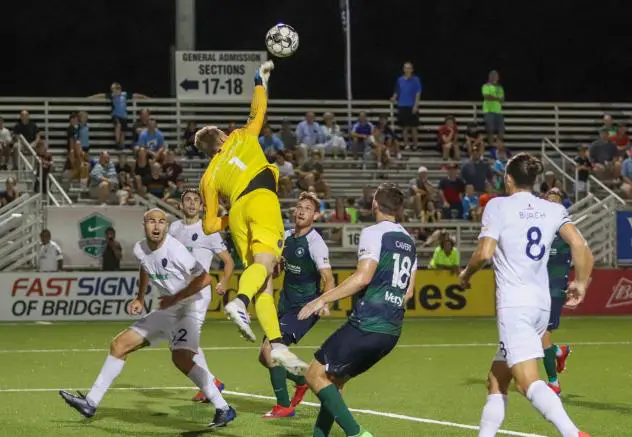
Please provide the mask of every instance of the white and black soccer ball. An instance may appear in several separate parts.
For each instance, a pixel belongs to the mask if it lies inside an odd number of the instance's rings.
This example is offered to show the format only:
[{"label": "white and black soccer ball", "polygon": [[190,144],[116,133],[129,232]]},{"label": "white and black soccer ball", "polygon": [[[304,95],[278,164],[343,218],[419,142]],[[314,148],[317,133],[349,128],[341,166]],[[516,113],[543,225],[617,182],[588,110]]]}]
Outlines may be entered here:
[{"label": "white and black soccer ball", "polygon": [[299,45],[299,35],[293,27],[282,23],[279,23],[271,28],[267,33],[265,41],[268,51],[273,55],[277,57],[287,57],[292,55],[297,49]]}]

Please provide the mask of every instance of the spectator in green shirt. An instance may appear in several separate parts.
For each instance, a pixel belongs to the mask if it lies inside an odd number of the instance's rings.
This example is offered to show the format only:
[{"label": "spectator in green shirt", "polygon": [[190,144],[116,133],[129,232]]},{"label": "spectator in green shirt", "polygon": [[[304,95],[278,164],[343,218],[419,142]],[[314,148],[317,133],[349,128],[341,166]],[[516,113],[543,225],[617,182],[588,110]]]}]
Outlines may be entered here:
[{"label": "spectator in green shirt", "polygon": [[493,70],[489,72],[488,82],[482,86],[483,103],[482,105],[486,130],[489,145],[493,143],[493,136],[496,135],[502,140],[504,135],[504,118],[502,112],[502,106],[505,100],[504,88],[499,83],[499,75],[497,71]]},{"label": "spectator in green shirt", "polygon": [[436,269],[442,269],[452,271],[455,275],[458,274],[460,267],[460,255],[458,250],[455,246],[454,242],[448,233],[441,233],[440,237],[439,244],[434,251],[432,258],[429,264],[429,268]]}]

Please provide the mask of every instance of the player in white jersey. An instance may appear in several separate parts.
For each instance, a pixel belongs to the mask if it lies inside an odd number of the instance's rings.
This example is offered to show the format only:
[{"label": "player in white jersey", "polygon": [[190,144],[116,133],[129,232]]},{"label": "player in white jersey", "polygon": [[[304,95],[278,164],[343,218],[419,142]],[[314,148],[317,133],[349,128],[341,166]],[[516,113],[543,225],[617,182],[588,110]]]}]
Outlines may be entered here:
[{"label": "player in white jersey", "polygon": [[504,419],[510,381],[515,378],[517,388],[547,420],[553,423],[563,437],[588,437],[587,433],[579,431],[567,414],[560,399],[539,376],[539,360],[544,356],[541,339],[548,326],[550,310],[550,297],[547,267],[550,247],[557,232],[569,244],[575,268],[575,280],[569,283],[566,306],[575,307],[583,301],[593,266],[592,254],[585,241],[573,224],[563,206],[534,196],[531,191],[537,177],[543,170],[542,162],[529,154],[519,153],[507,163],[504,179],[509,196],[492,199],[485,207],[478,246],[469,263],[460,276],[462,286],[467,289],[471,276],[491,260],[496,279],[497,323],[500,338],[499,347],[488,377],[488,398],[481,417],[479,437],[495,436]]},{"label": "player in white jersey", "polygon": [[129,305],[130,314],[140,314],[144,307],[144,297],[150,282],[154,291],[160,294],[160,308],[150,313],[119,334],[112,340],[109,354],[90,392],[85,396],[80,393],[76,395],[60,390],[61,397],[72,407],[86,417],[93,417],[97,407],[112,383],[121,372],[128,355],[159,340],[168,339],[172,355],[172,360],[178,369],[206,394],[216,408],[215,416],[209,427],[222,427],[236,418],[235,410],[226,403],[207,370],[194,363],[193,358],[198,349],[200,331],[205,315],[200,313],[198,304],[204,300],[203,294],[210,293],[210,276],[181,243],[167,234],[168,224],[165,212],[154,208],[144,215],[144,224],[146,239],[135,243],[134,252],[140,263],[138,297]]},{"label": "player in white jersey", "polygon": [[[214,257],[217,256],[223,263],[223,275],[215,287],[216,293],[221,296],[225,294],[226,289],[234,268],[234,263],[231,256],[226,247],[220,234],[216,233],[208,235],[204,233],[200,216],[202,200],[198,189],[185,189],[181,197],[181,205],[185,218],[171,223],[169,230],[169,234],[181,242],[204,268],[208,272]],[[219,390],[223,391],[224,385],[221,381],[213,376],[208,367],[203,349],[199,347],[194,359],[195,363],[209,371],[213,377],[214,383]],[[209,293],[203,293],[203,300],[198,303],[200,313],[205,314],[211,301],[211,294],[209,289]],[[208,402],[203,392],[199,391],[192,400],[198,402]]]}]

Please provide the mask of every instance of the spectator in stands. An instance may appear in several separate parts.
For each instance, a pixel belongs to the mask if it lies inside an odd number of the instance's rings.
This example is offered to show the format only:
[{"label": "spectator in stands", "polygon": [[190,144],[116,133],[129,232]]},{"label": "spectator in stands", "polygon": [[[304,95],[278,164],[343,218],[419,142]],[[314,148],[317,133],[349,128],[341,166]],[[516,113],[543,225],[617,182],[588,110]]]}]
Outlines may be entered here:
[{"label": "spectator in stands", "polygon": [[458,132],[455,119],[453,116],[447,116],[444,121],[444,124],[439,127],[437,133],[438,143],[444,162],[453,159],[459,162],[460,158],[460,151],[458,143]]},{"label": "spectator in stands", "polygon": [[628,150],[627,154],[627,158],[623,162],[621,168],[621,175],[622,183],[621,188],[624,192],[628,199],[632,199],[632,150]]},{"label": "spectator in stands", "polygon": [[[474,186],[468,183],[465,188],[465,194],[462,201],[463,205],[463,219],[476,222],[480,222],[481,217],[482,213],[482,209],[480,205],[479,197],[474,190]],[[486,181],[486,185],[490,182]]]},{"label": "spectator in stands", "polygon": [[139,115],[137,120],[133,126],[133,134],[132,143],[134,146],[138,144],[141,133],[149,127],[149,122],[151,114],[149,109],[144,108],[139,111]]},{"label": "spectator in stands", "polygon": [[285,149],[284,145],[281,139],[272,133],[272,130],[269,125],[265,125],[262,130],[262,134],[259,138],[259,143],[263,150],[265,155],[270,163],[274,162],[277,154]]},{"label": "spectator in stands", "polygon": [[347,145],[339,125],[336,122],[334,118],[334,114],[330,112],[326,112],[323,116],[323,124],[321,127],[326,148],[326,149],[332,151],[333,159],[337,159],[338,155],[342,155],[343,158],[346,158],[347,150]]},{"label": "spectator in stands", "polygon": [[543,194],[547,193],[548,191],[554,187],[557,181],[557,179],[554,172],[549,170],[544,173],[544,181],[541,183],[540,188],[540,193]]},{"label": "spectator in stands", "polygon": [[471,157],[473,148],[477,148],[483,152],[484,150],[485,136],[476,123],[469,123],[465,135],[465,143],[468,157]]},{"label": "spectator in stands", "polygon": [[314,183],[313,185],[315,192],[320,199],[324,202],[324,199],[331,199],[331,190],[329,186],[323,178],[323,172],[315,172],[314,175]]},{"label": "spectator in stands", "polygon": [[418,173],[417,178],[411,179],[409,189],[410,194],[409,203],[415,212],[415,216],[419,219],[424,205],[428,200],[432,201],[436,201],[436,197],[437,191],[428,178],[428,169],[424,166],[418,167]]},{"label": "spectator in stands", "polygon": [[325,146],[324,136],[319,124],[315,120],[315,116],[313,112],[306,112],[305,119],[298,124],[296,129],[297,147],[297,157],[300,164],[304,163],[308,155],[308,151],[316,151],[321,155],[321,159],[324,156]]},{"label": "spectator in stands", "polygon": [[[574,159],[576,164],[577,176],[576,184],[578,193],[585,193],[587,189],[587,183],[590,175],[592,171],[593,167],[592,163],[588,155],[588,145],[583,144],[578,147],[578,155]],[[626,151],[625,157],[627,158],[628,152]]]},{"label": "spectator in stands", "polygon": [[105,232],[106,241],[103,253],[102,254],[102,271],[120,271],[120,264],[122,257],[122,246],[116,239],[116,233],[113,227],[108,227]]},{"label": "spectator in stands", "polygon": [[[620,123],[614,138],[615,145],[625,153],[629,147],[629,139],[627,127],[626,123]],[[624,153],[622,156],[626,155]]]},{"label": "spectator in stands", "polygon": [[78,112],[72,111],[69,116],[69,123],[67,129],[66,138],[66,142],[67,150],[70,154],[74,149],[75,144],[79,139],[79,116]]},{"label": "spectator in stands", "polygon": [[293,152],[296,148],[297,142],[297,138],[295,132],[291,129],[291,125],[288,119],[284,118],[282,121],[281,129],[278,135],[285,146],[286,150]]},{"label": "spectator in stands", "polygon": [[299,175],[298,182],[298,186],[300,189],[305,191],[309,189],[309,186],[313,186],[315,182],[315,175],[324,171],[323,167],[320,161],[320,153],[317,151],[312,151],[310,160],[301,165],[300,169],[295,172]]},{"label": "spectator in stands", "polygon": [[483,192],[485,188],[485,181],[491,181],[493,176],[489,165],[482,158],[480,149],[473,149],[471,159],[466,162],[462,167],[461,172],[461,177],[466,184],[472,184],[476,192]]},{"label": "spectator in stands", "polygon": [[181,175],[183,171],[183,167],[176,161],[174,152],[168,149],[164,154],[164,161],[162,165],[162,171],[170,184],[175,184],[177,178]]},{"label": "spectator in stands", "polygon": [[479,202],[481,210],[481,216],[484,209],[485,207],[489,201],[493,198],[497,197],[497,195],[494,191],[491,183],[487,182],[485,186],[485,192],[482,194],[480,196]]},{"label": "spectator in stands", "polygon": [[[572,204],[571,200],[569,196],[566,192],[563,187],[563,184],[561,180],[556,180],[555,182],[555,186],[551,189],[549,193],[552,192],[558,193],[560,195],[562,204],[565,208],[569,208]],[[548,197],[545,193],[545,198]]]},{"label": "spectator in stands", "polygon": [[600,179],[604,179],[608,177],[613,177],[615,173],[618,173],[618,165],[614,162],[618,151],[616,145],[608,139],[609,131],[605,128],[601,128],[599,135],[599,139],[595,140],[591,145],[589,151],[590,158],[593,162],[595,175]]},{"label": "spectator in stands", "polygon": [[12,202],[18,198],[20,194],[16,186],[17,182],[15,178],[10,175],[5,181],[5,190],[0,191],[0,207],[4,206]]},{"label": "spectator in stands", "polygon": [[82,150],[89,153],[90,145],[90,138],[88,120],[88,113],[85,111],[80,111],[78,118],[79,122],[77,135]]},{"label": "spectator in stands", "polygon": [[11,133],[4,125],[4,121],[0,116],[0,170],[7,170],[7,162],[8,158],[11,154],[12,143],[13,141]]},{"label": "spectator in stands", "polygon": [[136,161],[134,167],[134,171],[136,186],[136,191],[142,191],[143,183],[142,185],[142,180],[150,174],[151,169],[151,165],[147,151],[144,147],[140,147],[137,152]]},{"label": "spectator in stands", "polygon": [[111,161],[109,153],[107,151],[103,151],[100,155],[98,162],[95,164],[90,173],[91,183],[91,198],[98,200],[101,205],[105,206],[109,200],[110,194],[117,191],[118,185],[118,176],[116,170],[116,166]]},{"label": "spectator in stands", "polygon": [[294,169],[292,163],[285,159],[285,153],[279,153],[276,155],[275,164],[279,170],[278,193],[280,198],[289,198],[291,195],[293,187],[292,178],[295,174]]},{"label": "spectator in stands", "polygon": [[439,244],[435,249],[431,260],[429,264],[429,268],[434,269],[441,269],[451,271],[454,275],[458,275],[460,268],[460,255],[458,249],[456,248],[453,240],[447,232],[441,232],[439,239]]},{"label": "spectator in stands", "polygon": [[63,270],[63,253],[59,245],[51,239],[51,232],[47,229],[43,229],[40,234],[41,245],[39,253],[39,263],[38,267],[40,272],[55,272]]},{"label": "spectator in stands", "polygon": [[422,210],[418,218],[422,223],[435,223],[441,221],[441,213],[436,207],[435,202],[431,200],[427,200],[423,205]]},{"label": "spectator in stands", "polygon": [[167,194],[167,189],[169,185],[168,181],[166,177],[162,172],[161,165],[157,162],[151,163],[151,169],[150,174],[143,178],[143,185],[145,192],[154,196],[162,200]]},{"label": "spectator in stands", "polygon": [[117,82],[113,82],[108,93],[101,93],[90,96],[89,98],[100,99],[106,99],[110,102],[112,110],[112,119],[115,129],[114,134],[116,144],[120,147],[124,147],[125,137],[125,133],[128,128],[128,110],[127,106],[130,99],[144,99],[148,97],[142,94],[128,92],[122,90],[122,86]]},{"label": "spectator in stands", "polygon": [[493,147],[491,147],[490,151],[490,155],[494,161],[495,160],[496,160],[499,153],[504,152],[504,155],[507,159],[511,157],[511,153],[510,152],[505,146],[505,144],[501,137],[496,136],[494,139]]},{"label": "spectator in stands", "polygon": [[390,99],[398,105],[398,119],[397,123],[402,130],[403,141],[405,146],[415,149],[419,144],[418,132],[419,118],[418,112],[422,87],[421,81],[419,76],[415,75],[412,62],[406,62],[403,66],[403,74],[396,80],[394,94]]},{"label": "spectator in stands", "polygon": [[350,198],[349,198],[345,201],[346,205],[345,208],[345,212],[349,215],[351,224],[354,224],[358,222],[358,210],[356,207],[356,203],[354,199]]},{"label": "spectator in stands", "polygon": [[[41,141],[40,131],[36,123],[30,119],[30,115],[28,111],[22,110],[19,115],[19,120],[13,128],[13,135],[16,136],[22,135],[30,145],[34,147]],[[11,160],[13,170],[17,170],[17,149],[13,147],[13,143],[5,150],[5,156]]]},{"label": "spectator in stands", "polygon": [[385,168],[389,168],[391,162],[389,150],[387,144],[388,139],[386,133],[382,131],[380,127],[376,125],[373,129],[372,133],[369,139],[372,149],[374,155],[377,162],[377,168],[380,169]]},{"label": "spectator in stands", "polygon": [[195,135],[198,129],[195,120],[189,120],[183,134],[183,146],[186,157],[190,159],[199,158],[204,158],[205,154],[196,147],[194,143],[195,139]]},{"label": "spectator in stands", "polygon": [[350,214],[346,210],[346,200],[342,197],[338,197],[335,202],[335,206],[334,210],[331,215],[330,221],[336,223],[351,223],[351,218]]},{"label": "spectator in stands", "polygon": [[370,138],[374,129],[373,124],[368,121],[366,112],[360,112],[358,120],[352,127],[351,132],[352,143],[351,150],[353,159],[357,159],[358,155],[363,158],[366,159],[368,155],[371,152],[370,145],[371,147]]},{"label": "spectator in stands", "polygon": [[148,128],[142,132],[139,138],[138,146],[145,147],[155,160],[160,161],[164,160],[164,154],[166,150],[166,145],[163,134],[157,127],[157,123],[154,118],[150,118]]},{"label": "spectator in stands", "polygon": [[492,167],[493,176],[495,188],[500,192],[504,192],[504,178],[505,170],[508,160],[507,153],[506,149],[502,148],[503,149],[497,149],[496,154],[496,158]]},{"label": "spectator in stands", "polygon": [[358,211],[358,221],[363,222],[371,222],[375,220],[372,209],[373,201],[375,191],[372,187],[366,186],[363,189],[363,195],[356,203]]},{"label": "spectator in stands", "polygon": [[177,209],[181,209],[181,197],[184,192],[185,188],[185,178],[181,175],[176,178],[175,184],[169,186],[163,199],[165,202]]},{"label": "spectator in stands", "polygon": [[494,134],[502,139],[504,135],[504,118],[502,108],[505,98],[504,88],[499,83],[499,75],[497,71],[491,70],[488,76],[488,82],[482,86],[483,105],[482,106],[488,143],[492,145]]},{"label": "spectator in stands", "polygon": [[604,114],[603,119],[603,124],[600,130],[606,130],[608,134],[608,139],[613,142],[617,136],[618,128],[614,122],[613,117],[609,114]]},{"label": "spectator in stands", "polygon": [[40,190],[40,184],[41,182],[42,192],[47,194],[48,176],[53,168],[53,156],[48,150],[46,143],[44,141],[40,140],[35,147],[36,155],[38,159],[42,166],[42,171],[41,175],[42,179],[40,181],[40,174],[38,171],[36,175],[35,189],[38,193]]},{"label": "spectator in stands", "polygon": [[379,118],[377,126],[380,130],[384,136],[384,140],[391,157],[392,156],[395,156],[397,160],[402,160],[402,156],[399,142],[394,132],[391,128],[389,124],[389,120],[387,115],[382,114]]},{"label": "spectator in stands", "polygon": [[449,219],[456,219],[462,217],[463,213],[461,198],[465,190],[465,184],[461,178],[458,175],[457,167],[453,164],[449,164],[446,166],[447,176],[439,181],[439,192],[443,209],[442,214],[443,217]]},{"label": "spectator in stands", "polygon": [[232,121],[230,121],[227,126],[226,133],[226,135],[230,135],[237,127],[236,122]]}]

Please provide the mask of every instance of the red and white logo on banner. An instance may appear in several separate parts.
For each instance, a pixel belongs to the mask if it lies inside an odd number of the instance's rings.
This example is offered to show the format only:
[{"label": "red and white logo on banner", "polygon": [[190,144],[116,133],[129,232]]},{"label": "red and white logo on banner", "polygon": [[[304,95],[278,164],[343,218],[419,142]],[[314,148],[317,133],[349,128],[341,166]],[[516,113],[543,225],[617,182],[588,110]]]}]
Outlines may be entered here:
[{"label": "red and white logo on banner", "polygon": [[613,292],[606,305],[606,308],[611,308],[629,305],[632,305],[632,280],[626,278],[622,276],[613,288]]}]

